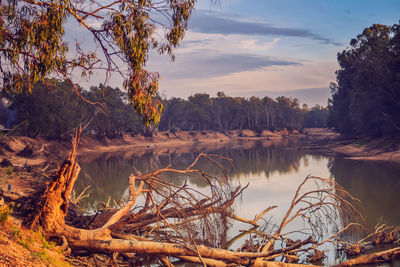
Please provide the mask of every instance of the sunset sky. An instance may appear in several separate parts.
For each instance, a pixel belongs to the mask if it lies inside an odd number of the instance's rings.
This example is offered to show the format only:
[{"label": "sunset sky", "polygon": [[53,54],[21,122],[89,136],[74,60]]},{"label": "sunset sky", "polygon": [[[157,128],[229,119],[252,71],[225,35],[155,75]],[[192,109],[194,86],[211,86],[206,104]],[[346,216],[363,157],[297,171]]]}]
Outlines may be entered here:
[{"label": "sunset sky", "polygon": [[[399,23],[400,15],[400,0],[219,0],[217,4],[211,5],[212,0],[199,0],[189,23],[189,28],[180,46],[175,52],[176,59],[173,63],[167,55],[152,55],[146,67],[151,71],[159,72],[161,76],[160,85],[160,92],[169,98],[174,96],[185,98],[197,92],[209,94],[214,97],[218,91],[224,91],[226,95],[250,97],[254,95],[260,97],[269,96],[274,98],[281,95],[298,98],[304,103],[326,105],[330,95],[329,84],[335,80],[335,71],[338,67],[336,55],[347,47],[351,39],[362,33],[363,29],[375,23],[390,25]],[[83,43],[93,38],[85,33],[79,33],[77,24],[68,27],[76,27],[77,31],[72,30],[69,38],[71,45],[75,39]],[[83,86],[96,85],[104,81],[104,74],[99,73],[86,85],[84,81],[78,81]],[[122,87],[122,78],[114,75],[109,84],[114,87]]]},{"label": "sunset sky", "polygon": [[281,94],[297,96],[312,105],[316,103],[326,105],[329,89],[329,83],[335,80],[335,71],[338,67],[336,59],[336,54],[346,48],[350,40],[362,32],[364,28],[375,23],[391,25],[399,23],[400,5],[399,0],[337,0],[333,1],[323,0],[222,0],[219,5],[210,6],[210,0],[200,0],[189,24],[189,29],[185,36],[184,40],[176,51],[176,60],[172,64],[166,55],[151,58],[149,68],[159,71],[162,78],[160,84],[161,90],[169,97],[175,96],[186,97],[196,92],[204,92],[214,96],[217,91],[224,91],[227,95],[238,96],[263,96],[268,95],[275,97]]}]

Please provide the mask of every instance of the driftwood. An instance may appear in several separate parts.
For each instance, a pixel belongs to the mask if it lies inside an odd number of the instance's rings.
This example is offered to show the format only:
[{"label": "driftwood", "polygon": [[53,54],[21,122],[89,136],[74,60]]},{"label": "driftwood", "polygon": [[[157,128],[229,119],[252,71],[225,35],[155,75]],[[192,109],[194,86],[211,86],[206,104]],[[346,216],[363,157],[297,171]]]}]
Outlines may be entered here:
[{"label": "driftwood", "polygon": [[[202,157],[217,166],[222,167],[215,158],[224,159],[215,155],[200,154],[198,158],[184,170],[166,168],[147,174],[138,173],[129,177],[129,198],[123,207],[110,213],[105,222],[95,229],[82,229],[66,224],[65,220],[68,210],[68,200],[80,170],[76,157],[79,135],[77,131],[73,148],[67,159],[53,177],[53,181],[49,184],[41,199],[38,211],[27,223],[30,228],[43,230],[48,235],[55,235],[64,238],[63,250],[67,244],[71,250],[109,253],[138,261],[143,258],[157,259],[166,266],[172,266],[172,258],[212,266],[301,266],[296,263],[299,259],[298,252],[308,252],[310,261],[319,261],[325,256],[316,248],[328,242],[343,246],[350,244],[339,240],[340,234],[358,223],[351,223],[324,240],[322,232],[326,231],[321,221],[333,229],[339,228],[337,220],[342,224],[351,218],[358,217],[362,222],[362,217],[356,207],[357,200],[353,198],[341,187],[334,180],[308,176],[299,187],[288,210],[281,223],[271,235],[259,227],[258,221],[276,206],[266,209],[253,219],[241,218],[234,214],[232,204],[245,188],[239,187],[231,188],[226,177],[213,177],[200,170],[193,169],[198,160]],[[254,227],[238,236],[250,235],[252,239],[247,241],[249,245],[233,252],[227,249],[234,239],[226,241],[227,224],[231,220],[238,220]],[[173,173],[179,175],[190,175],[198,179],[204,179],[208,184],[210,193],[206,195],[189,188],[186,184],[178,187],[161,178],[164,173]],[[309,227],[301,232],[305,236],[303,240],[292,241],[289,237],[292,232],[284,232],[285,226],[298,219],[304,220]],[[303,193],[305,183],[316,183],[317,189]],[[285,259],[289,263],[276,262],[277,259]],[[307,257],[303,257],[303,262],[307,261]]]},{"label": "driftwood", "polygon": [[383,251],[360,256],[354,259],[349,260],[335,266],[336,267],[342,267],[353,266],[369,264],[380,263],[389,262],[395,260],[395,259],[400,257],[400,246],[395,248]]}]

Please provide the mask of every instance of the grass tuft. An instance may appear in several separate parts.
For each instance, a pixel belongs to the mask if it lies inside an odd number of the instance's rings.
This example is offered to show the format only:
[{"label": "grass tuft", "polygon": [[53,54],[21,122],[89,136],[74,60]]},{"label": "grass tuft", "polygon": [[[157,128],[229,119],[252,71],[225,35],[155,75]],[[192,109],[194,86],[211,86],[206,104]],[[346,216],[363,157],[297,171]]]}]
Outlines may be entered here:
[{"label": "grass tuft", "polygon": [[1,223],[3,225],[7,223],[9,218],[10,210],[8,205],[4,205],[0,207],[0,225]]},{"label": "grass tuft", "polygon": [[14,167],[12,166],[7,166],[6,168],[6,172],[8,176],[12,175],[14,172]]},{"label": "grass tuft", "polygon": [[54,247],[55,246],[55,242],[50,241],[50,242],[46,240],[44,236],[43,236],[41,232],[38,232],[38,235],[40,239],[42,244],[42,248],[46,248],[49,249]]}]

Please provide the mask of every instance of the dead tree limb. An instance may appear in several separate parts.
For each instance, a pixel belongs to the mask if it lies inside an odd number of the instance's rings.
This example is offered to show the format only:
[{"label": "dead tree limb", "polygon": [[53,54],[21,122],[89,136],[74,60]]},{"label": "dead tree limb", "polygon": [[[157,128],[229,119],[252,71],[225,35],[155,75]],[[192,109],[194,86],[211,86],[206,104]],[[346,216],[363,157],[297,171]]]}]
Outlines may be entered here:
[{"label": "dead tree limb", "polygon": [[[282,236],[283,236],[282,232],[287,225],[298,218],[306,220],[309,226],[310,233],[314,235],[321,231],[320,227],[314,222],[312,218],[317,218],[322,217],[332,222],[337,216],[348,217],[357,217],[364,221],[364,218],[358,210],[355,203],[359,200],[350,195],[347,191],[332,179],[311,176],[307,176],[305,180],[301,183],[297,189],[290,205],[280,224],[274,234],[270,237],[268,237],[266,244],[261,247],[261,252],[265,253],[272,250],[276,240],[280,239],[283,241]],[[302,192],[304,184],[314,182],[318,189]],[[255,266],[262,263],[262,258],[257,258],[253,265]]]},{"label": "dead tree limb", "polygon": [[354,259],[351,259],[344,262],[335,266],[336,267],[342,267],[353,266],[370,264],[379,263],[389,262],[394,260],[395,259],[400,257],[400,246],[395,248],[379,252],[369,254],[360,256]]}]

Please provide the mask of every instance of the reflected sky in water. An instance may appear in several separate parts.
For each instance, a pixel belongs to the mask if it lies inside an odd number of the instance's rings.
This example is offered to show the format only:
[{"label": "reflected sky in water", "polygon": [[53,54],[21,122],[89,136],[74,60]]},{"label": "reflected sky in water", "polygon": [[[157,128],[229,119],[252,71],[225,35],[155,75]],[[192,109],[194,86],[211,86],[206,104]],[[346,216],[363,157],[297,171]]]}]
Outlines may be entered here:
[{"label": "reflected sky in water", "polygon": [[[233,159],[233,165],[225,164],[227,170],[233,184],[249,185],[235,205],[235,213],[243,218],[253,219],[256,215],[269,206],[276,205],[280,207],[268,213],[272,224],[279,223],[289,206],[295,191],[307,175],[335,178],[341,185],[353,195],[361,200],[363,204],[363,211],[368,225],[372,227],[379,222],[394,225],[400,225],[400,210],[397,206],[400,202],[400,164],[351,160],[340,157],[325,156],[311,153],[303,148],[300,142],[273,143],[267,142],[245,142],[227,145],[222,148],[202,152],[224,156]],[[102,156],[91,162],[81,163],[82,170],[76,185],[76,191],[80,192],[86,185],[92,185],[90,197],[81,201],[81,206],[90,210],[94,209],[99,201],[106,202],[110,195],[112,203],[127,196],[128,176],[133,172],[134,168],[144,173],[164,167],[171,164],[173,168],[184,169],[192,162],[201,151],[196,151],[188,153],[157,153],[150,152],[140,156],[130,153],[128,158],[121,155],[115,156],[108,154]],[[199,179],[173,175],[163,177],[180,186],[186,181],[194,187],[203,191],[206,185]],[[200,160],[196,167],[209,173],[214,173],[216,169],[205,160]],[[231,236],[246,226],[238,224],[234,224],[229,231]],[[297,229],[299,225],[294,224],[286,230]]]}]

